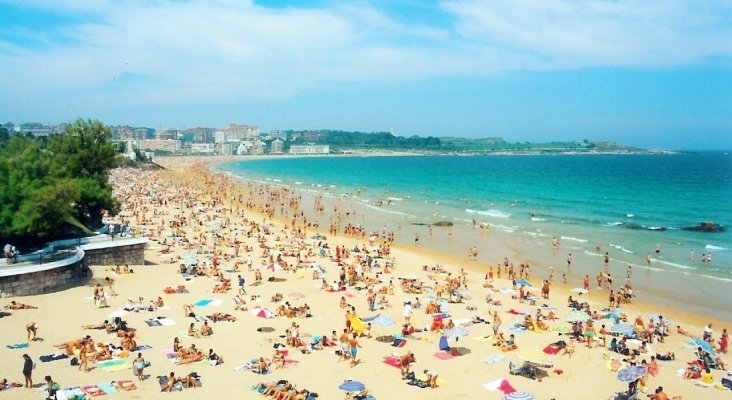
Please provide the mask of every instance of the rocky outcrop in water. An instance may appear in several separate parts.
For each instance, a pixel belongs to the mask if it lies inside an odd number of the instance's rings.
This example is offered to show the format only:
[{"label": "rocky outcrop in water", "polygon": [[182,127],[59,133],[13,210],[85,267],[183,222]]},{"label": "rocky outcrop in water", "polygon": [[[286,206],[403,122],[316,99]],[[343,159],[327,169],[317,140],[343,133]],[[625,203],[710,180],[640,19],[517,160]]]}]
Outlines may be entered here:
[{"label": "rocky outcrop in water", "polygon": [[703,232],[716,233],[725,231],[725,227],[714,222],[706,221],[707,222],[702,222],[697,226],[691,226],[681,228],[687,231],[696,231]]}]

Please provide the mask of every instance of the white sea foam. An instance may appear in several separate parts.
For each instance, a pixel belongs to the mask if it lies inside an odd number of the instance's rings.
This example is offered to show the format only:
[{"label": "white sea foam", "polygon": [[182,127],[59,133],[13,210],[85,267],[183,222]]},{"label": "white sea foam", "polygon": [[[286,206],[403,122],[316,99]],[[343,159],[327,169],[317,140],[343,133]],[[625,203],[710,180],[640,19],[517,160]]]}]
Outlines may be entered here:
[{"label": "white sea foam", "polygon": [[682,269],[693,269],[695,268],[685,265],[671,262],[658,259],[654,258],[651,258],[652,262],[654,262]]},{"label": "white sea foam", "polygon": [[614,222],[606,224],[608,226],[620,226],[625,224],[622,222],[617,221],[615,222]]},{"label": "white sea foam", "polygon": [[501,211],[495,209],[483,210],[478,210],[466,209],[465,211],[471,214],[477,214],[486,216],[490,217],[499,218],[505,219],[510,218],[511,214],[505,213]]},{"label": "white sea foam", "polygon": [[634,254],[634,252],[620,245],[613,244],[609,244],[609,246],[617,249],[620,250],[625,253],[630,254]]},{"label": "white sea foam", "polygon": [[302,182],[300,181],[295,181],[294,184],[297,185],[302,185]]},{"label": "white sea foam", "polygon": [[705,249],[710,250],[720,250],[725,251],[723,250],[728,250],[728,248],[720,247],[721,246],[716,246],[711,244],[707,244],[705,247]]},{"label": "white sea foam", "polygon": [[364,205],[369,208],[382,212],[387,213],[399,215],[407,215],[406,213],[392,210],[390,210],[379,207],[369,204],[365,203]]},{"label": "white sea foam", "polygon": [[395,201],[403,201],[403,198],[395,197],[388,197],[388,200]]},{"label": "white sea foam", "polygon": [[627,219],[628,218],[632,218],[635,217],[635,214],[630,213],[626,214]]},{"label": "white sea foam", "polygon": [[563,240],[573,241],[575,242],[586,243],[590,240],[579,238],[577,238],[569,236],[561,236],[562,241]]},{"label": "white sea foam", "polygon": [[532,221],[538,222],[545,221],[546,221],[546,219],[537,217],[532,217],[531,220]]}]

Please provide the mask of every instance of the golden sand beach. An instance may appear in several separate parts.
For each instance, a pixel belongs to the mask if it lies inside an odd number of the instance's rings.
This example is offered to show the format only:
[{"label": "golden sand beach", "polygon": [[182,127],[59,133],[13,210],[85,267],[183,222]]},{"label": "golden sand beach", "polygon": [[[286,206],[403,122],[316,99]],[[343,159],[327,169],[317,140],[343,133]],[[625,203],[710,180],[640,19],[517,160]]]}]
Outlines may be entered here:
[{"label": "golden sand beach", "polygon": [[[327,227],[313,227],[311,214],[328,210],[302,209],[300,195],[290,190],[234,181],[208,171],[215,159],[161,158],[162,171],[115,170],[111,177],[124,208],[116,220],[129,226],[133,235],[149,237],[144,265],[129,265],[134,273],[117,273],[111,265],[92,265],[93,278],[76,287],[43,295],[3,299],[33,305],[38,309],[14,310],[0,320],[2,344],[30,343],[27,348],[0,348],[0,379],[23,383],[23,353],[35,360],[34,389],[14,388],[0,392],[0,397],[10,399],[43,399],[44,375],[49,375],[62,387],[116,387],[118,391],[101,396],[120,399],[199,398],[266,398],[253,389],[258,383],[283,381],[319,394],[318,399],[343,399],[348,395],[338,388],[347,380],[362,382],[375,399],[502,399],[507,385],[540,399],[606,399],[629,386],[616,378],[617,370],[628,364],[650,364],[650,373],[640,381],[645,399],[661,385],[668,398],[723,399],[731,394],[714,387],[728,374],[724,369],[711,369],[712,385],[699,386],[701,379],[686,379],[676,373],[697,358],[691,337],[702,338],[706,324],[713,326],[711,344],[715,349],[729,321],[715,320],[644,302],[641,297],[618,305],[620,312],[609,306],[607,290],[594,288],[583,296],[571,290],[582,282],[563,283],[554,276],[547,299],[541,296],[543,276],[529,276],[530,287],[514,286],[505,269],[487,280],[488,271],[505,257],[497,257],[491,266],[416,246],[393,244],[380,232],[344,232],[348,217],[332,215],[338,234],[333,236]],[[117,333],[81,327],[121,317],[134,331],[135,344],[151,346],[139,352],[151,365],[142,371],[147,378],[139,381],[131,368],[138,351],[133,351],[122,364],[89,362],[88,373],[70,365],[70,358],[41,363],[40,356],[64,351],[53,346],[90,335],[96,343],[122,344]],[[669,322],[665,334],[645,346],[638,340],[628,340],[629,349],[643,349],[636,357],[609,351],[612,334],[599,341],[603,324],[609,330],[616,322],[634,325],[639,316],[644,327],[636,332],[640,337],[649,330],[650,314],[661,314]],[[435,389],[409,385],[395,365],[408,352],[415,354],[410,369],[419,377],[425,370],[439,374]],[[571,338],[569,295],[589,308],[592,328],[582,323],[579,342]],[[200,375],[201,386],[163,394],[157,376],[187,377],[192,371]],[[340,356],[340,341],[351,307],[356,311],[350,316],[358,344],[357,363]],[[195,344],[205,359],[178,366],[171,355],[176,336],[185,349]],[[285,359],[284,367],[273,361],[264,376],[245,366],[260,357]],[[527,360],[533,361],[541,379],[511,374],[509,365],[521,366]],[[502,322],[497,331],[508,341],[513,334],[516,348],[494,346],[494,312]],[[401,348],[379,337],[400,335],[408,313],[411,330]],[[93,297],[97,283],[103,286],[108,307],[99,308]],[[31,320],[38,325],[38,340],[28,341],[26,326]],[[180,267],[196,263],[201,276],[183,276]],[[379,323],[365,333],[360,321],[380,315]],[[673,352],[674,360],[652,362],[651,355]],[[205,358],[211,349],[225,361],[215,366]],[[506,254],[518,274],[521,255]],[[164,306],[148,312],[148,304],[161,296]],[[440,337],[446,334],[450,350],[440,351]],[[211,336],[199,335],[204,322],[214,330]],[[125,390],[116,383],[130,380],[137,388]],[[148,326],[146,321],[167,317],[161,326]],[[213,322],[212,315],[233,317],[237,320]],[[562,341],[566,346],[558,352],[547,346]],[[493,243],[495,254],[508,247],[501,243]],[[717,362],[726,365],[729,355],[720,353]],[[195,319],[183,313],[186,305],[196,315]],[[524,314],[540,317],[540,321],[529,322]],[[338,283],[343,273],[346,283],[343,291]],[[589,348],[587,330],[595,331]],[[319,336],[324,346],[310,344]],[[691,336],[677,334],[678,325]],[[434,316],[446,314],[438,325]],[[370,310],[370,297],[374,298],[375,310]],[[284,398],[299,398],[291,391]],[[194,324],[194,336],[189,335],[190,324]],[[141,305],[141,311],[124,311]],[[113,289],[104,278],[114,279]],[[240,289],[239,275],[246,281]],[[246,304],[236,304],[236,295]],[[275,315],[266,319],[266,309]],[[440,312],[427,314],[435,306]]]}]

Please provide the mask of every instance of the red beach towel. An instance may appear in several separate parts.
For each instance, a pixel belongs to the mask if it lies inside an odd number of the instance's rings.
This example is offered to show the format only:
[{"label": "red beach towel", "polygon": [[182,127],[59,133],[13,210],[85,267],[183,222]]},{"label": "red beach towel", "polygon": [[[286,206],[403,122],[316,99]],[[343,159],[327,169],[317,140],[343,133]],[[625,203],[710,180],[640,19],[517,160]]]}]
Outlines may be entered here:
[{"label": "red beach towel", "polygon": [[386,357],[382,362],[386,364],[397,368],[401,368],[400,364],[398,359],[394,357]]},{"label": "red beach towel", "polygon": [[505,393],[503,394],[509,394],[515,392],[516,390],[517,389],[513,388],[507,380],[503,380],[500,385],[499,389]]},{"label": "red beach towel", "polygon": [[551,345],[547,345],[543,350],[544,353],[552,355],[555,355],[561,351],[561,349],[554,347]]}]

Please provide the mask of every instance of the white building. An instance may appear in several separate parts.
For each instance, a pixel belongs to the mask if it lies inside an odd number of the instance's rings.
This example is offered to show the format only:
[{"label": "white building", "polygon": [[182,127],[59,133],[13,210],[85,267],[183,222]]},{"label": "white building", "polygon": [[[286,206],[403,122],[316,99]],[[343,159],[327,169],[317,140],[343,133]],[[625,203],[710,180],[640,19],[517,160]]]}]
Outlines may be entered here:
[{"label": "white building", "polygon": [[270,154],[282,154],[283,152],[284,147],[284,143],[281,139],[276,139],[271,142],[271,147]]},{"label": "white building", "polygon": [[214,145],[211,143],[192,143],[191,146],[191,153],[206,154],[213,154],[215,151]]},{"label": "white building", "polygon": [[321,145],[310,144],[306,145],[292,145],[289,150],[289,154],[294,155],[315,155],[330,154],[330,150],[329,145]]}]

